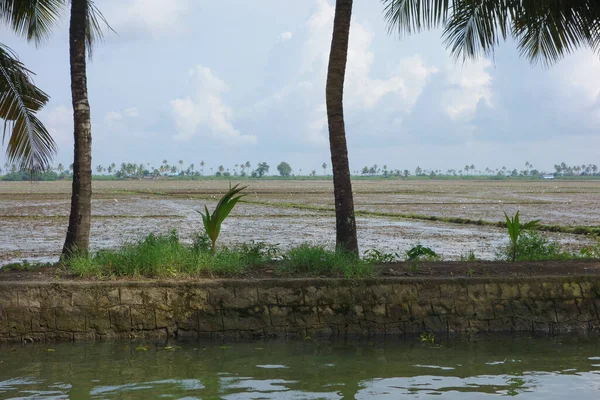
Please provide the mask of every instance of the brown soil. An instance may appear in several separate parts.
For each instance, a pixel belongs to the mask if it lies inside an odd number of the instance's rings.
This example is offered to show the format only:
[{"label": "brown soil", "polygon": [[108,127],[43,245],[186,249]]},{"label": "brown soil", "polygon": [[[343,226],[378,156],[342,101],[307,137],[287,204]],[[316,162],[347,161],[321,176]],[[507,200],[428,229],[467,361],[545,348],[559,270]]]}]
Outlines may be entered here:
[{"label": "brown soil", "polygon": [[[545,261],[508,263],[502,262],[422,262],[417,265],[402,262],[378,265],[375,268],[375,277],[400,277],[425,279],[482,277],[487,278],[504,278],[560,276],[600,276],[600,260],[570,261]],[[56,282],[61,281],[79,281],[90,280],[75,277],[56,267],[47,266],[31,271],[0,271],[0,282],[17,281],[37,282],[44,281]],[[155,278],[162,281],[194,281],[212,279],[279,279],[316,277],[313,275],[283,274],[276,272],[275,266],[266,266],[258,269],[254,269],[246,273],[229,277],[203,275],[172,278]],[[122,281],[145,280],[149,278],[135,277],[111,278]],[[321,277],[333,277],[325,275]]]}]

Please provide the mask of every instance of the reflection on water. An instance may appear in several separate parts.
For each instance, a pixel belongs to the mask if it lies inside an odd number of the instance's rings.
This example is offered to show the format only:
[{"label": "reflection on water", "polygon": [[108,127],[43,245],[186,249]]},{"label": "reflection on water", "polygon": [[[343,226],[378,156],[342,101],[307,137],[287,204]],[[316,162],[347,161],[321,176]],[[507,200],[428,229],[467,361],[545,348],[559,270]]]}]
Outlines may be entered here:
[{"label": "reflection on water", "polygon": [[0,348],[0,399],[30,398],[53,399],[140,399],[163,398],[190,399],[384,399],[417,398],[478,399],[493,396],[515,396],[526,399],[600,399],[600,344],[596,338],[515,338],[499,336],[488,336],[477,340],[450,340],[435,345],[421,344],[416,338],[394,341],[331,342],[327,341],[274,341],[235,343],[223,345],[213,342],[144,343],[136,342],[43,345]]}]

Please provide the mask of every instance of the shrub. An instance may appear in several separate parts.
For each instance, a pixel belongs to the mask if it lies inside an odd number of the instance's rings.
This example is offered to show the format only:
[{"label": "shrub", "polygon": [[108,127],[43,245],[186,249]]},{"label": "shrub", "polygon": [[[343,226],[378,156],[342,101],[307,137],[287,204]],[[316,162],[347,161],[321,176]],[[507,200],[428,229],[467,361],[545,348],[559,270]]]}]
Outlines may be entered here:
[{"label": "shrub", "polygon": [[563,250],[559,243],[551,241],[536,232],[525,232],[520,235],[515,246],[512,242],[508,245],[501,249],[498,255],[500,259],[508,261],[524,261],[547,260],[562,260],[574,258],[573,255]]},{"label": "shrub", "polygon": [[366,276],[372,274],[372,265],[360,259],[356,254],[340,250],[330,251],[321,246],[304,244],[292,249],[283,256],[283,260],[279,269],[281,272],[294,273],[304,273],[312,275],[333,274],[348,277]]}]

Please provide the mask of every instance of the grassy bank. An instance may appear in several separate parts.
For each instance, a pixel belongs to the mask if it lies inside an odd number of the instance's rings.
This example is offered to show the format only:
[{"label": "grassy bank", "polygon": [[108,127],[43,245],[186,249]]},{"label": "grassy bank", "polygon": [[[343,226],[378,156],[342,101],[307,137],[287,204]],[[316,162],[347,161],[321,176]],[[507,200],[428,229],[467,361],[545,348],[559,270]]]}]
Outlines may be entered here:
[{"label": "grassy bank", "polygon": [[115,250],[103,250],[91,255],[78,255],[69,260],[66,266],[70,272],[82,277],[136,276],[163,277],[184,275],[237,276],[250,273],[254,270],[267,269],[283,275],[297,274],[321,276],[365,277],[372,275],[373,265],[352,254],[340,251],[331,251],[319,246],[305,244],[282,253],[277,247],[255,242],[234,247],[221,247],[212,252],[208,238],[204,235],[197,235],[192,245],[181,244],[176,230],[167,235],[158,235],[150,234],[138,242],[126,244]]}]

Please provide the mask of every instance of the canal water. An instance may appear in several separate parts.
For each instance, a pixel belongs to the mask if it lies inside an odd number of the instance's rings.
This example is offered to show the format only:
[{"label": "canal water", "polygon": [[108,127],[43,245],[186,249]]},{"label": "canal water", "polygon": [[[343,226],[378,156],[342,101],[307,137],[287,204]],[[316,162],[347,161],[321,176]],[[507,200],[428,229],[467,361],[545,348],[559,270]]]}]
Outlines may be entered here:
[{"label": "canal water", "polygon": [[211,342],[99,342],[95,343],[11,346],[0,346],[0,399],[312,399],[478,399],[511,396],[521,399],[600,399],[600,339],[593,337],[520,337],[486,336],[475,339],[442,339],[428,337],[426,343],[415,337],[399,340],[388,340],[333,342],[306,338],[302,340],[221,343]]}]

